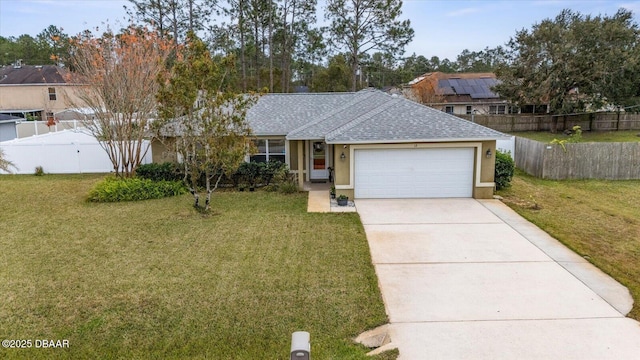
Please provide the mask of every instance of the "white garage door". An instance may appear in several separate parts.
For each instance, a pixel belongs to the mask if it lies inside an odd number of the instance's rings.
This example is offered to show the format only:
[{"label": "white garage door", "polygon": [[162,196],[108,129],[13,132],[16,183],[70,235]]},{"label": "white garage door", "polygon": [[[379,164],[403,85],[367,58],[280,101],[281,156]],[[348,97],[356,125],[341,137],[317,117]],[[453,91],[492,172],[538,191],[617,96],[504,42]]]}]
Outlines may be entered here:
[{"label": "white garage door", "polygon": [[473,183],[474,148],[422,148],[418,149],[365,149],[355,150],[355,198],[431,198],[454,197],[472,197]]}]

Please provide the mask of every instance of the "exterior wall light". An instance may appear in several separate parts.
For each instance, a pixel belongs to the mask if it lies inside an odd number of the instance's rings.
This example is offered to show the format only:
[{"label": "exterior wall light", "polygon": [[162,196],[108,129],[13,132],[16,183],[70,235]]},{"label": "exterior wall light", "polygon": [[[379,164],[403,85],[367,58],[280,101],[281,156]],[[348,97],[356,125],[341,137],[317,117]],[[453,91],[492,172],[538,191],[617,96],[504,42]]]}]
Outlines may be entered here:
[{"label": "exterior wall light", "polygon": [[493,155],[492,154],[491,149],[488,149],[486,152],[486,157],[489,158]]},{"label": "exterior wall light", "polygon": [[346,158],[346,156],[344,152],[342,152],[340,156],[340,159],[344,161]]}]

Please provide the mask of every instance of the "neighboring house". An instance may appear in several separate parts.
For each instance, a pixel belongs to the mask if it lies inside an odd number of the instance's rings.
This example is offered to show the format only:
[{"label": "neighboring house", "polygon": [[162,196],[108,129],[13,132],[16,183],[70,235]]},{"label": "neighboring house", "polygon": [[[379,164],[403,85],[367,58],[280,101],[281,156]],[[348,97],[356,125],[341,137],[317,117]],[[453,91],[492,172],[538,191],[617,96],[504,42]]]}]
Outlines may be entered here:
[{"label": "neighboring house", "polygon": [[23,120],[22,118],[17,117],[5,114],[0,114],[0,142],[5,141],[12,140],[18,137],[17,136],[16,125],[18,121]]},{"label": "neighboring house", "polygon": [[49,121],[54,120],[53,114],[74,106],[80,102],[77,96],[78,85],[70,82],[68,72],[63,68],[53,65],[32,66],[28,65],[15,65],[0,68],[0,113],[17,116],[27,119]]},{"label": "neighboring house", "polygon": [[404,89],[406,97],[450,114],[459,115],[484,114],[508,114],[513,112],[507,101],[502,99],[490,89],[499,83],[494,73],[451,73],[433,72],[424,74],[408,83]]},{"label": "neighboring house", "polygon": [[[287,163],[292,172],[297,174],[300,187],[306,181],[327,181],[332,177],[338,194],[344,194],[352,198],[411,198],[462,197],[489,198],[493,197],[496,140],[509,138],[501,133],[400,97],[388,95],[380,91],[369,89],[351,93],[266,94],[248,111],[247,118],[256,138],[258,152],[249,160],[258,161],[278,160]],[[160,149],[154,148],[154,156],[162,156]]]}]

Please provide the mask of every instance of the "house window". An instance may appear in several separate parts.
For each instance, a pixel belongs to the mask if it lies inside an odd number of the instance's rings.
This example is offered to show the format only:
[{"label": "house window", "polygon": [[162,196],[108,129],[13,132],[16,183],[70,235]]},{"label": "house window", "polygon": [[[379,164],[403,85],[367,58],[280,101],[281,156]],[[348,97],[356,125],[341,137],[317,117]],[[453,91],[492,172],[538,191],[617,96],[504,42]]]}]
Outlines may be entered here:
[{"label": "house window", "polygon": [[51,101],[55,101],[57,99],[56,92],[55,88],[51,87],[49,87],[48,90],[49,100]]},{"label": "house window", "polygon": [[471,115],[473,110],[473,107],[468,105],[467,107],[466,105],[466,113],[467,115]]},{"label": "house window", "polygon": [[499,106],[494,105],[490,105],[489,108],[489,113],[492,114],[505,114],[506,112],[506,105],[497,105]]},{"label": "house window", "polygon": [[445,112],[449,114],[453,114],[454,112],[454,107],[452,106],[445,106]]},{"label": "house window", "polygon": [[279,161],[285,163],[285,139],[259,139],[253,142],[257,149],[257,153],[250,157],[250,161],[258,162]]}]

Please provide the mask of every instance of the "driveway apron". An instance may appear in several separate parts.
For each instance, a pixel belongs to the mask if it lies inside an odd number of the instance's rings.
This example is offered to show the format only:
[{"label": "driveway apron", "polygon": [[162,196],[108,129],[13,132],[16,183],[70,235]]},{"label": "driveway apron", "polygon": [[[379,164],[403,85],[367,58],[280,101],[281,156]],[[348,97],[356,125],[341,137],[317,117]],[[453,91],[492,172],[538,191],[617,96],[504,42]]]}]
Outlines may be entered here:
[{"label": "driveway apron", "polygon": [[400,359],[640,359],[640,323],[624,316],[631,308],[632,300],[625,288],[496,200],[448,199],[363,200],[356,200],[356,207],[362,219],[386,309],[391,324],[389,334],[393,345],[400,349]]}]

